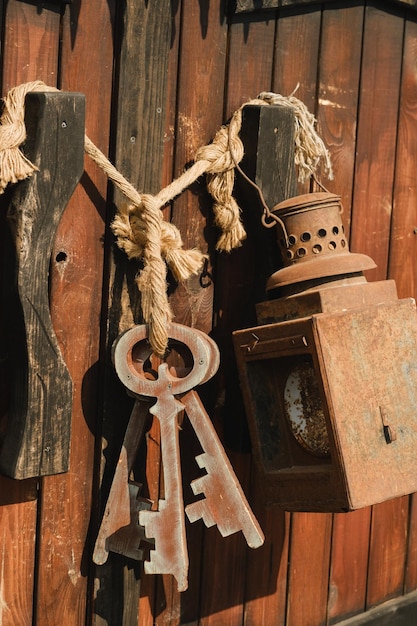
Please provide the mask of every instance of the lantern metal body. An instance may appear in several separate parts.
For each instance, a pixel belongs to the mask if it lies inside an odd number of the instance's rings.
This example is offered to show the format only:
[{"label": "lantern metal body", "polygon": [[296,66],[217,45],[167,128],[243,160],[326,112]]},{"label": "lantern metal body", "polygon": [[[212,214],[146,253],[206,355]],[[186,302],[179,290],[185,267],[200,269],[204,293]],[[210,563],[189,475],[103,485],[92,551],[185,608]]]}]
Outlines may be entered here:
[{"label": "lantern metal body", "polygon": [[349,511],[417,491],[417,319],[414,299],[398,299],[394,281],[367,282],[362,272],[376,265],[369,257],[349,252],[340,217],[340,198],[334,194],[320,193],[290,199],[275,208],[282,221],[278,239],[285,265],[270,278],[267,286],[274,298],[257,305],[258,326],[234,332],[235,349],[259,481],[267,503],[295,511]]}]

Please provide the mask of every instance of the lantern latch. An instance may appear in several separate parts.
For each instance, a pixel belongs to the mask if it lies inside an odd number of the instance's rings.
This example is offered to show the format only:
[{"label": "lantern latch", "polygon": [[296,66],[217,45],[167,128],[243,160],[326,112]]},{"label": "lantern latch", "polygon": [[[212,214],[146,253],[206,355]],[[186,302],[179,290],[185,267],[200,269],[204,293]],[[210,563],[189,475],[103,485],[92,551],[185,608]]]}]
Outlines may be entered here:
[{"label": "lantern latch", "polygon": [[384,408],[380,406],[379,408],[383,426],[383,430],[385,439],[387,444],[391,443],[397,439],[397,435],[396,430],[388,421],[388,416],[387,412]]}]

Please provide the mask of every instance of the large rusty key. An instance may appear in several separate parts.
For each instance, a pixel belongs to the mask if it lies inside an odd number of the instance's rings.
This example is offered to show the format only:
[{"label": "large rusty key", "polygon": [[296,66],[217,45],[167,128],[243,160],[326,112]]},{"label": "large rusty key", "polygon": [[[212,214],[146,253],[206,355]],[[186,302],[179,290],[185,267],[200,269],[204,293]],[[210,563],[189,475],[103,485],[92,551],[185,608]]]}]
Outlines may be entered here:
[{"label": "large rusty key", "polygon": [[222,536],[228,536],[241,530],[249,546],[253,548],[260,547],[264,541],[264,535],[247,501],[243,491],[209,417],[197,393],[191,389],[181,399],[185,406],[185,410],[202,447],[204,452],[195,458],[199,466],[208,472],[190,483],[195,495],[204,494],[205,498],[194,502],[188,505],[185,510],[190,521],[193,522],[201,518],[208,528],[216,524]]},{"label": "large rusty key", "polygon": [[139,523],[145,527],[146,537],[155,539],[155,549],[150,551],[150,560],[144,563],[145,573],[159,573],[172,574],[176,578],[179,591],[184,591],[188,585],[188,556],[186,540],[179,440],[178,415],[185,407],[175,396],[184,393],[208,379],[217,368],[218,363],[213,364],[212,351],[203,339],[203,334],[181,325],[171,324],[169,328],[169,337],[186,345],[194,358],[194,365],[189,373],[181,379],[171,374],[167,362],[158,366],[158,378],[154,380],[147,379],[132,357],[134,346],[146,338],[146,326],[136,326],[121,336],[115,345],[113,356],[117,374],[125,386],[137,395],[157,399],[156,403],[150,408],[150,412],[159,419],[161,434],[161,445],[165,494],[165,499],[158,500],[158,511],[139,511]]}]

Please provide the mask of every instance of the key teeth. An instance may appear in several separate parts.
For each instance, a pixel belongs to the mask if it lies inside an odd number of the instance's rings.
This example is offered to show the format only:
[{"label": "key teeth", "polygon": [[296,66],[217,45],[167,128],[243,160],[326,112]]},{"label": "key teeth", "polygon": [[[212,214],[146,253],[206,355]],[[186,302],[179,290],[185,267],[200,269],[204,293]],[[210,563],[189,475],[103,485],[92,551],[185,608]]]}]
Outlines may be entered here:
[{"label": "key teeth", "polygon": [[184,509],[190,522],[191,524],[199,519],[202,519],[207,528],[209,528],[216,525],[216,521],[209,508],[206,500],[200,500],[189,505]]},{"label": "key teeth", "polygon": [[144,527],[146,538],[155,540],[155,547],[149,551],[149,560],[144,562],[144,570],[146,574],[169,574],[174,576],[177,582],[178,592],[186,591],[188,587],[188,553],[178,554],[178,561],[179,565],[168,555],[167,555],[163,546],[163,541],[158,542],[158,538],[161,528],[161,519],[159,515],[166,507],[165,502],[160,502],[160,507],[159,511],[144,510],[139,513],[139,524]]},{"label": "key teeth", "polygon": [[206,481],[205,480],[205,476],[203,476],[192,481],[190,485],[195,496],[206,493],[205,492],[205,490],[204,486]]}]

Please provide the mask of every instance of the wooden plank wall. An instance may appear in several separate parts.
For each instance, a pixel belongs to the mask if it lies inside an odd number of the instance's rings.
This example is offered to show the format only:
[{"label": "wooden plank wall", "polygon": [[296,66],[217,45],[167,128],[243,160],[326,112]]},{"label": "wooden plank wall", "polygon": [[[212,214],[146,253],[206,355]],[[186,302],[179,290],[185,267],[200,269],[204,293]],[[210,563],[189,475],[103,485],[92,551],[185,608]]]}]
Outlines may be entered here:
[{"label": "wooden plank wall", "polygon": [[[70,5],[12,0],[1,2],[2,95],[13,86],[36,78],[62,88],[87,94],[87,133],[143,191],[155,191],[180,173],[200,145],[206,144],[237,107],[263,90],[297,95],[317,117],[320,133],[331,151],[335,181],[323,180],[327,187],[343,196],[345,228],[350,232],[350,248],[373,256],[379,268],[369,273],[369,280],[396,279],[400,297],[417,296],[417,236],[415,163],[417,159],[417,24],[414,12],[382,2],[336,2],[236,15],[227,9],[225,0],[91,1],[76,0]],[[118,254],[112,259],[108,227],[114,209],[104,176],[86,160],[86,171],[58,229],[51,264],[51,309],[57,336],[74,382],[73,434],[70,471],[64,475],[18,482],[0,476],[0,626],[166,625],[237,626],[320,626],[329,625],[417,588],[417,503],[413,495],[349,514],[289,514],[262,506],[256,485],[251,480],[251,455],[245,448],[245,422],[235,383],[231,384],[224,369],[207,400],[217,429],[224,435],[232,461],[266,534],[265,546],[256,551],[248,550],[240,535],[222,539],[216,529],[204,529],[201,523],[188,525],[190,556],[190,590],[179,595],[170,576],[140,576],[140,568],[117,557],[101,568],[92,568],[91,551],[107,483],[100,489],[99,476],[116,461],[129,408],[122,389],[109,385],[108,345],[113,332],[137,317],[137,312],[114,304],[117,271],[125,263]],[[250,258],[244,248],[229,255],[216,255],[209,199],[201,183],[178,198],[166,212],[180,229],[186,246],[198,245],[210,253],[209,280],[193,279],[173,292],[171,301],[177,320],[214,333],[227,366],[230,354],[230,331],[251,318]],[[155,451],[149,454],[148,483],[158,485],[159,444],[154,434]],[[7,363],[0,351],[2,415],[7,415]],[[101,454],[101,434],[106,436],[105,463]],[[0,214],[1,230],[5,229],[3,201]],[[0,320],[0,338],[7,332]]]}]

